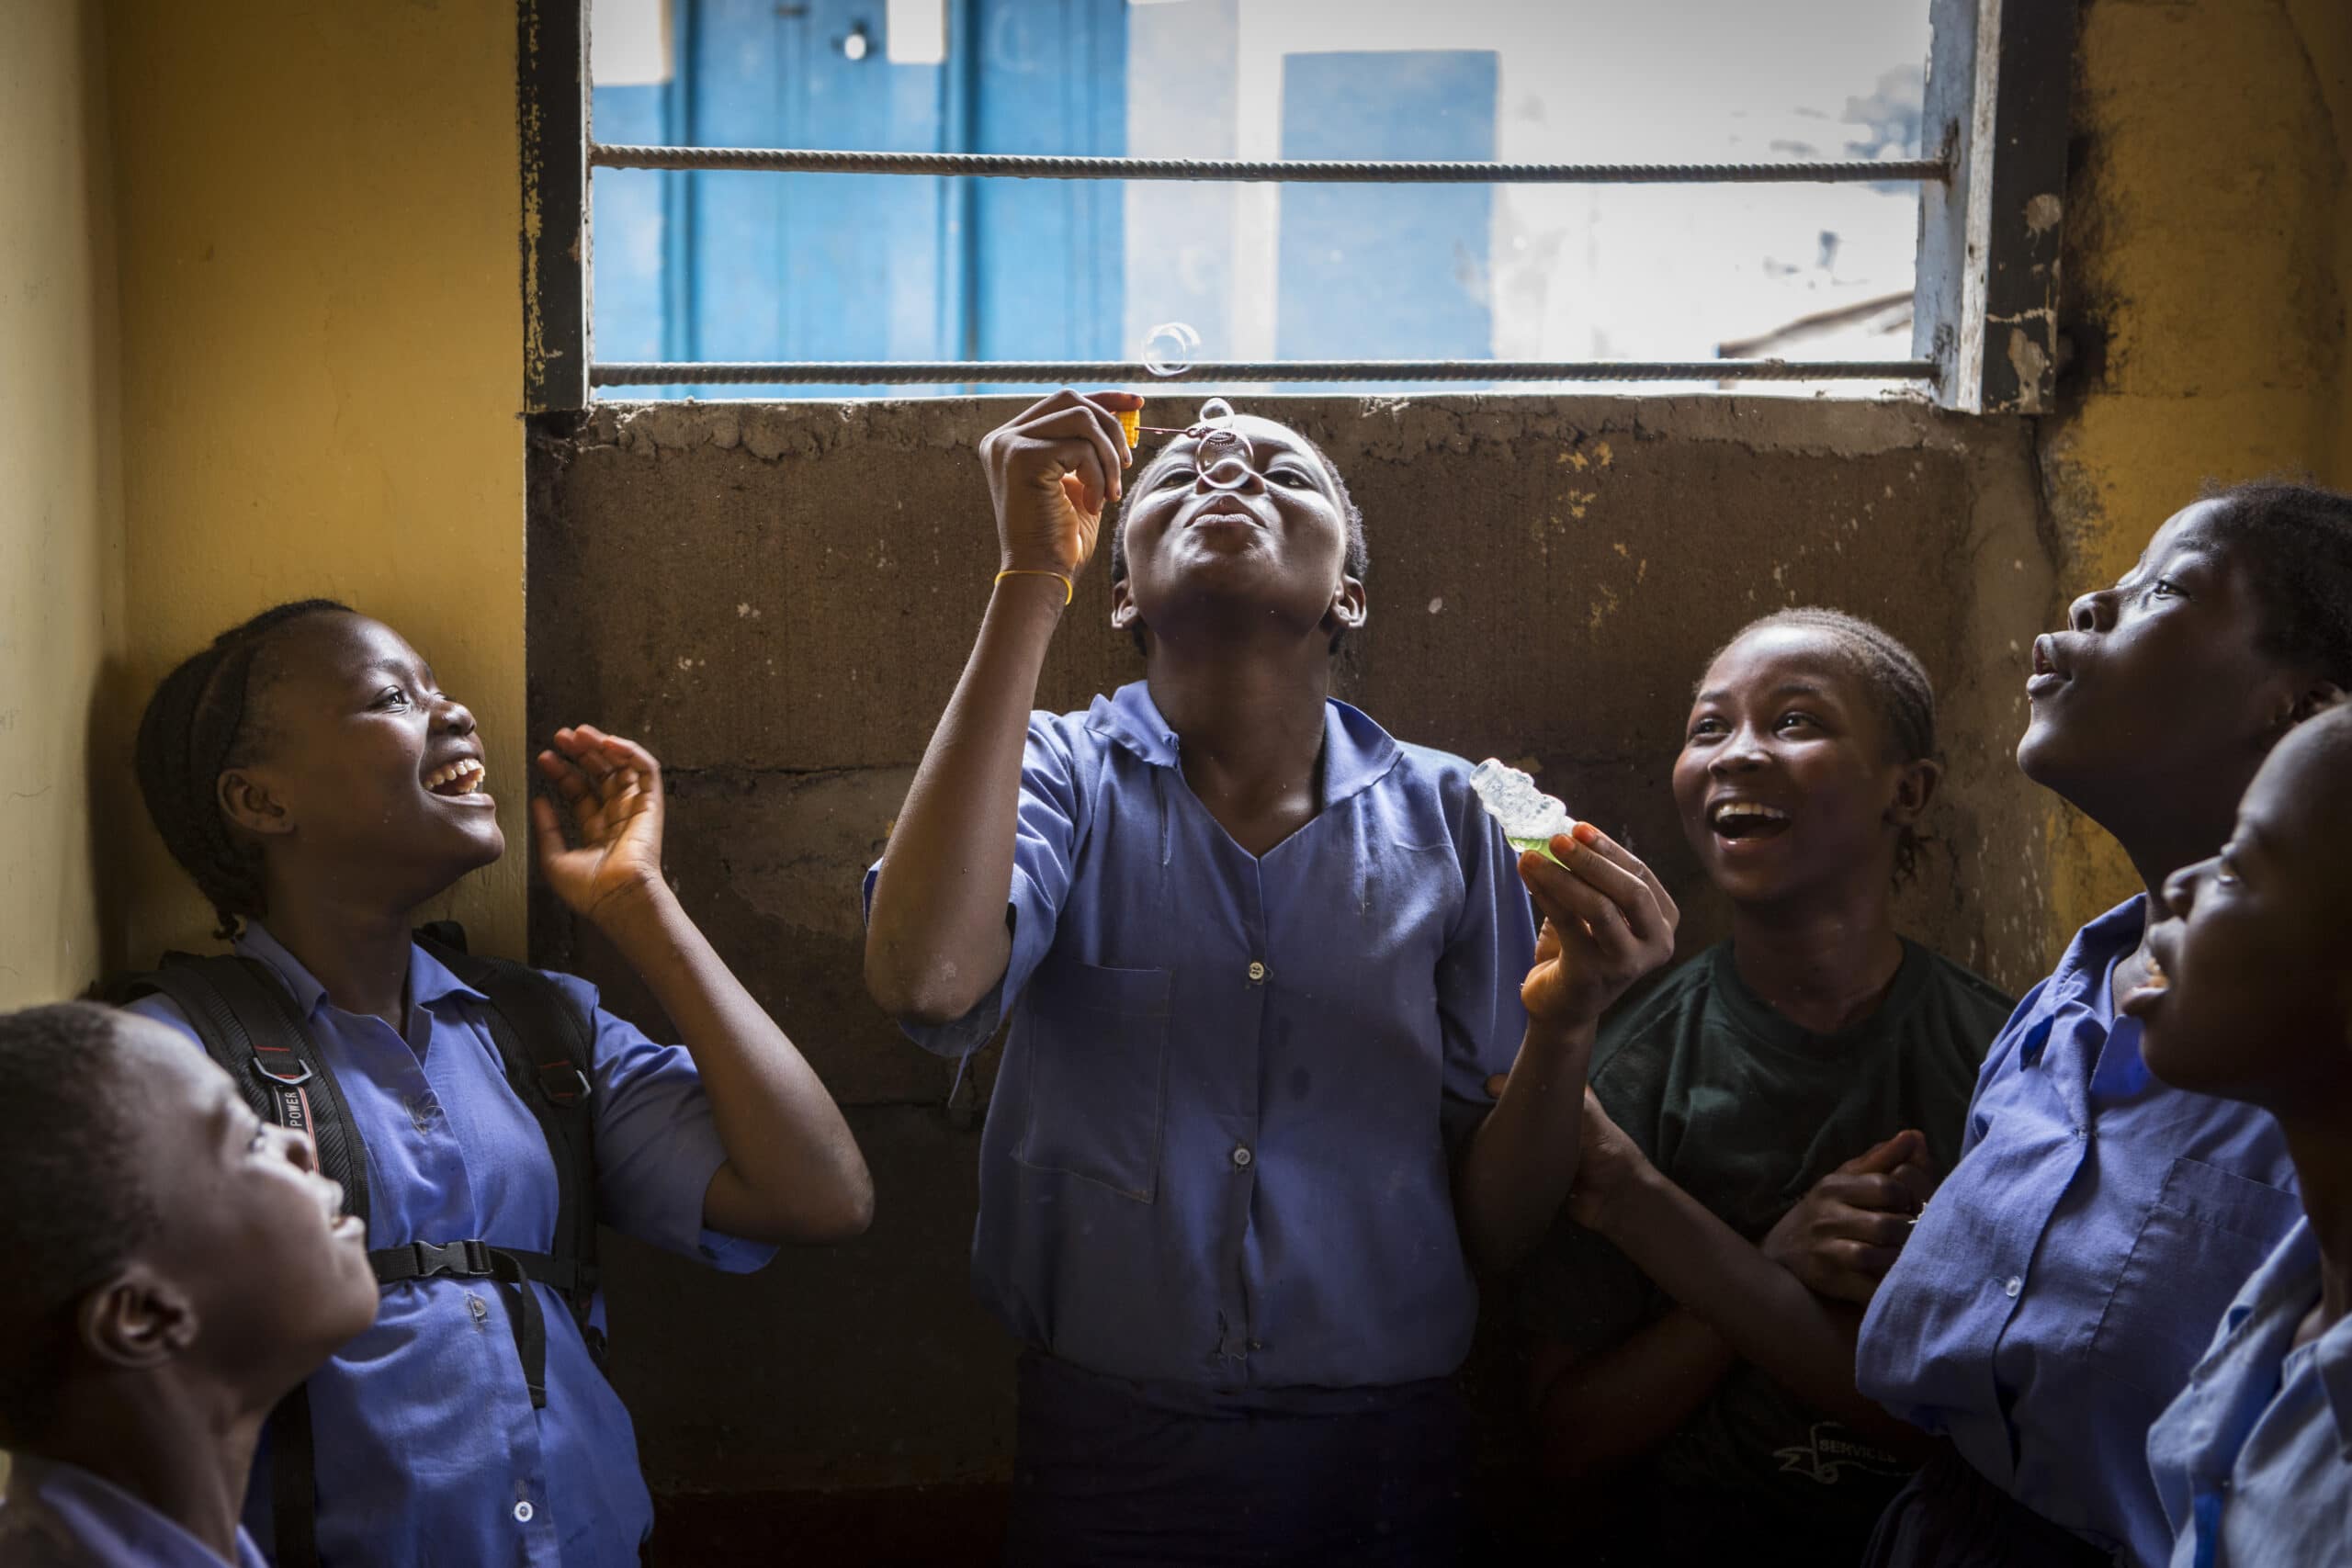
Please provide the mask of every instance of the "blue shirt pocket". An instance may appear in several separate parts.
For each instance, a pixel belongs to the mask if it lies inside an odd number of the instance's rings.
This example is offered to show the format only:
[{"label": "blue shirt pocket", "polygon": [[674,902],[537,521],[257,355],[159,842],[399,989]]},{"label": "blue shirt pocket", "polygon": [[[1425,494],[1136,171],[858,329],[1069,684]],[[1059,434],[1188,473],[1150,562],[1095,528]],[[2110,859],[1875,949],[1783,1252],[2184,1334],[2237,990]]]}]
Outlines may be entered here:
[{"label": "blue shirt pocket", "polygon": [[1148,1203],[1156,1201],[1164,1116],[1165,1059],[1170,1022],[1171,971],[1103,967],[1049,954],[1032,980],[1027,992],[1028,1112],[1016,1157],[1023,1165],[1091,1180],[1130,1199]]},{"label": "blue shirt pocket", "polygon": [[2110,1373],[2154,1396],[2170,1399],[2211,1344],[2223,1314],[2245,1284],[2301,1214],[2296,1193],[2192,1157],[2174,1158],[2156,1200],[2149,1206],[2092,1337],[2092,1348]]}]

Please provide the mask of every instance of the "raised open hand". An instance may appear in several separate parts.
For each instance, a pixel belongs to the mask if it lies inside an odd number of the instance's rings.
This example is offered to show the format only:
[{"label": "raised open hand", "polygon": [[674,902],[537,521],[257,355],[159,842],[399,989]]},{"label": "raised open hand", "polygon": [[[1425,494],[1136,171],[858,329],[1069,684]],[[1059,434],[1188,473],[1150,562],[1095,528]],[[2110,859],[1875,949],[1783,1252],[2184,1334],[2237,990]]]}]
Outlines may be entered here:
[{"label": "raised open hand", "polygon": [[[639,899],[667,891],[661,869],[664,804],[659,762],[639,744],[584,725],[557,730],[550,748],[537,755],[537,765],[564,804],[562,812],[544,795],[533,798],[531,809],[541,874],[565,905],[584,919],[600,921],[634,905]],[[573,831],[568,837],[563,823],[568,815]]]}]

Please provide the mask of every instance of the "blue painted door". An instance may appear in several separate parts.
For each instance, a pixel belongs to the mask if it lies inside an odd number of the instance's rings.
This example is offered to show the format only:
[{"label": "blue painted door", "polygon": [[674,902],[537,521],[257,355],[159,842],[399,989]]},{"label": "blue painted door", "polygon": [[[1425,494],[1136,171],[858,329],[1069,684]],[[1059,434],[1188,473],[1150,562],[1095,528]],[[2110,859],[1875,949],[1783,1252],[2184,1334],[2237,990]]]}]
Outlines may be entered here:
[{"label": "blue painted door", "polygon": [[[602,170],[595,175],[593,327],[597,359],[735,360],[1116,356],[1123,301],[1120,186],[1088,182],[971,181],[905,176]],[[676,78],[665,85],[596,88],[592,129],[599,141],[918,151],[984,150],[1118,154],[1125,147],[1125,0],[951,0],[949,46],[944,63],[892,63],[884,0],[679,0],[674,8]],[[887,390],[846,386],[701,388],[695,396],[832,396]]]},{"label": "blue painted door", "polygon": [[[1494,192],[1486,185],[1304,185],[1283,186],[1279,249],[1278,356],[1286,359],[1409,358],[1473,359],[1494,357],[1489,268]],[[1486,161],[1495,157],[1498,59],[1491,51],[1295,53],[1284,59],[1281,155],[1286,159]]]}]

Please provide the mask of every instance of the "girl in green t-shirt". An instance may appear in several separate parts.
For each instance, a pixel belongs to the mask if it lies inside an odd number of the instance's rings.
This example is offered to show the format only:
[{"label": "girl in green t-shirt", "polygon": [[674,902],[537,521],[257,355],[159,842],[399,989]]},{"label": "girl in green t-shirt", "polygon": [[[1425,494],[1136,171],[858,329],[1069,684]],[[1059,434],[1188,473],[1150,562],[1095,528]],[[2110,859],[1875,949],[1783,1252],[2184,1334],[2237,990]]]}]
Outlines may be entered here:
[{"label": "girl in green t-shirt", "polygon": [[1991,984],[1898,934],[1891,906],[1938,784],[1932,687],[1915,655],[1878,626],[1833,611],[1799,608],[1754,622],[1713,658],[1696,693],[1672,784],[1685,832],[1711,878],[1731,901],[1733,934],[1602,1023],[1586,1101],[1584,1168],[1568,1205],[1520,1286],[1542,1468],[1557,1481],[1611,1483],[1577,1512],[1576,1543],[1603,1562],[1850,1562],[1908,1467],[1901,1428],[1852,1388],[1858,1308],[1816,1293],[1792,1271],[1829,1227],[1860,1277],[1884,1271],[1912,1213],[1955,1156],[1978,1065],[2012,1006]]}]

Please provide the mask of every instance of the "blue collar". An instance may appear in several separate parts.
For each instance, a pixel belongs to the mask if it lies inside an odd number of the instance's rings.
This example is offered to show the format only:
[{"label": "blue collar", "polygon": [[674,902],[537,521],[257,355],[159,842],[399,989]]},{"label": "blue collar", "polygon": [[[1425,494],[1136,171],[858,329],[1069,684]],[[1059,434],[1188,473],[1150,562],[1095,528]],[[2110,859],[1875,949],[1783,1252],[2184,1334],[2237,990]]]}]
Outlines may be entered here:
[{"label": "blue collar", "polygon": [[[313,1017],[326,998],[322,984],[259,922],[248,920],[234,947],[241,955],[262,961],[277,973],[291,991],[305,1020]],[[463,982],[423,947],[412,942],[407,990],[411,1007],[429,1009],[454,995],[487,1003],[487,997]]]},{"label": "blue collar", "polygon": [[[217,1564],[222,1561],[182,1526],[141,1497],[78,1466],[28,1453],[15,1454],[0,1514],[19,1513],[30,1519],[44,1514],[63,1529],[79,1551],[70,1559],[73,1562],[181,1568]],[[235,1547],[237,1568],[260,1568],[263,1560],[241,1525]],[[37,1547],[47,1544],[36,1537],[30,1542]],[[24,1545],[22,1538],[7,1544]]]},{"label": "blue collar", "polygon": [[[1364,713],[1337,699],[1327,699],[1320,807],[1325,809],[1374,785],[1395,767],[1403,753],[1399,744]],[[1124,685],[1108,697],[1097,694],[1091,705],[1084,727],[1151,765],[1173,770],[1180,767],[1180,739],[1157,707],[1144,681]]]},{"label": "blue collar", "polygon": [[2107,986],[2114,963],[2138,944],[2145,930],[2147,897],[2142,892],[2084,925],[2069,944],[2051,982],[2052,993],[2064,994],[2088,987],[2095,989]]}]

